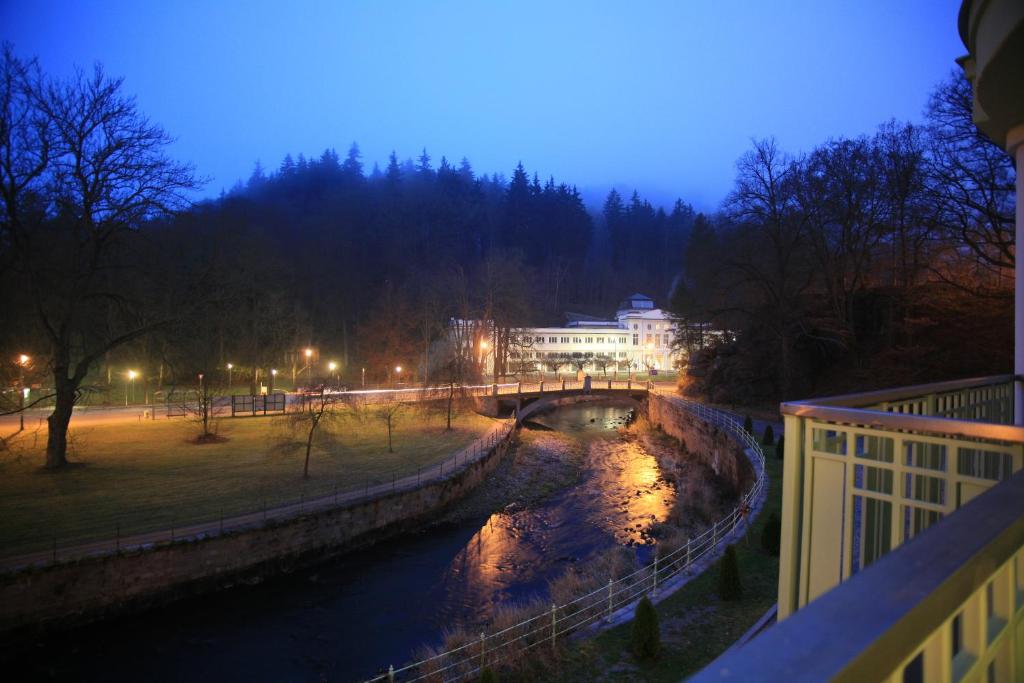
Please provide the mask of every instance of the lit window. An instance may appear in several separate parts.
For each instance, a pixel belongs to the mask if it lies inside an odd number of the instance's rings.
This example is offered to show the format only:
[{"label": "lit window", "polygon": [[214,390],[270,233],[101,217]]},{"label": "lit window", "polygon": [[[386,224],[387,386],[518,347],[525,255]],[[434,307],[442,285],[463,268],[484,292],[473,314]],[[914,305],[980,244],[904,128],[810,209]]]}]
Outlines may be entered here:
[{"label": "lit window", "polygon": [[603,337],[597,337],[596,340],[597,343],[604,343],[604,341],[605,341]]},{"label": "lit window", "polygon": [[540,344],[544,343],[544,337],[543,337],[537,336],[539,337],[535,337],[535,342],[539,344]]},{"label": "lit window", "polygon": [[632,336],[633,338],[632,342],[634,346],[640,345],[639,344],[639,334],[634,334]]},{"label": "lit window", "polygon": [[638,324],[634,323],[633,325],[633,329],[636,330],[638,329]]},{"label": "lit window", "polygon": [[619,338],[619,343],[624,344],[626,344],[627,340],[628,339],[624,336],[623,336]]},{"label": "lit window", "polygon": [[569,342],[569,338],[567,337],[561,337],[561,343],[564,344],[570,343]]},{"label": "lit window", "polygon": [[549,337],[548,340],[548,342],[553,344],[556,343],[558,338],[556,337]]},{"label": "lit window", "polygon": [[587,337],[586,336],[585,341],[587,344],[591,344],[594,343],[594,338],[592,337]]},{"label": "lit window", "polygon": [[647,325],[647,329],[650,330],[652,329],[652,326],[649,322]]}]

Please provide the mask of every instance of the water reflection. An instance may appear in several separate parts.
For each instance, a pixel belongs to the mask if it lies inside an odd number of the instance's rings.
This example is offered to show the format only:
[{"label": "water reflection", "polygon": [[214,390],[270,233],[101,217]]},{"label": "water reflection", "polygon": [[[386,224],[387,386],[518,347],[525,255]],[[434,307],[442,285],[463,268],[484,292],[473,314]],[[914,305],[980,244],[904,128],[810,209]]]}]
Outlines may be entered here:
[{"label": "water reflection", "polygon": [[596,551],[615,545],[643,545],[651,542],[648,532],[653,523],[666,520],[676,496],[673,486],[662,478],[656,459],[635,442],[622,437],[617,430],[625,425],[628,407],[581,403],[534,418],[549,431],[524,430],[519,448],[558,453],[566,450],[564,434],[570,434],[583,449],[582,469],[577,485],[552,496],[543,504],[533,508],[493,514],[452,561],[440,582],[446,598],[440,612],[444,620],[475,624],[486,623],[499,603],[546,595],[547,582]]}]

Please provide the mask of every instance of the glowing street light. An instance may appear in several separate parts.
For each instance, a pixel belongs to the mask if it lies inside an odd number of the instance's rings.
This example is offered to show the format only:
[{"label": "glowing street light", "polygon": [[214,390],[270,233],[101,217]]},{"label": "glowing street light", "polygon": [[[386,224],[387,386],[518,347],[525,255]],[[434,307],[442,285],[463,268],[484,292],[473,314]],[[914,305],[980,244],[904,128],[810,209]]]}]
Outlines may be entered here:
[{"label": "glowing street light", "polygon": [[228,363],[227,362],[226,367],[228,371],[229,380],[228,385],[229,390],[231,389],[232,381],[232,373],[233,367],[234,367],[232,363]]},{"label": "glowing street light", "polygon": [[19,431],[24,431],[24,415],[25,401],[28,393],[24,385],[24,371],[30,360],[29,356],[25,354],[18,355],[19,377]]},{"label": "glowing street light", "polygon": [[312,363],[313,349],[307,347],[304,352],[306,358],[307,366],[306,364],[307,374],[307,384],[310,385],[312,384],[311,379]]},{"label": "glowing street light", "polygon": [[129,403],[129,388],[130,388],[133,400],[134,398],[134,381],[138,374],[135,370],[128,370],[127,375],[128,383],[126,387],[125,398],[125,406],[127,407]]},{"label": "glowing street light", "polygon": [[396,365],[394,369],[396,374],[395,379],[395,383],[401,382],[400,381],[400,374],[402,370],[402,368],[400,365]]},{"label": "glowing street light", "polygon": [[336,372],[338,365],[335,361],[329,361],[328,366],[329,372],[333,375],[336,382],[338,381],[338,378]]},{"label": "glowing street light", "polygon": [[277,369],[272,368],[270,371],[270,378],[268,394],[273,394],[274,388],[274,382],[276,377],[278,373]]}]

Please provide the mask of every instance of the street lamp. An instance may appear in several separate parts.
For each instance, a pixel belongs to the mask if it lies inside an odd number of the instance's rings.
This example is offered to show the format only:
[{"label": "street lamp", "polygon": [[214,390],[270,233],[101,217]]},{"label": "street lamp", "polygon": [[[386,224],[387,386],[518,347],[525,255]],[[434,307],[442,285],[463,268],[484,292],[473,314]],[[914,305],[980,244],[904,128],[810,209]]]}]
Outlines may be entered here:
[{"label": "street lamp", "polygon": [[481,369],[483,375],[485,370],[484,363],[486,358],[489,345],[487,341],[482,339],[479,344],[480,351],[479,362]]},{"label": "street lamp", "polygon": [[395,368],[396,377],[395,378],[395,382],[396,384],[400,382],[400,374],[402,370],[402,366],[398,365]]},{"label": "street lamp", "polygon": [[329,372],[333,375],[336,383],[338,382],[338,378],[336,372],[335,372],[338,366],[336,362],[332,361],[328,363]]},{"label": "street lamp", "polygon": [[131,390],[132,398],[134,400],[134,380],[137,376],[137,372],[133,370],[128,370],[127,374],[128,382],[128,386],[126,386],[125,399],[125,406],[127,407],[129,403],[129,386]]},{"label": "street lamp", "polygon": [[30,360],[29,356],[25,354],[20,354],[18,358],[19,374],[19,431],[24,431],[24,416],[25,400],[27,397],[27,392],[24,385],[24,370]]},{"label": "street lamp", "polygon": [[306,357],[307,381],[307,385],[312,385],[311,378],[312,362],[313,350],[310,348],[306,348],[304,352]]},{"label": "street lamp", "polygon": [[232,383],[232,373],[233,367],[234,367],[232,363],[228,363],[227,362],[226,367],[228,371],[229,379],[228,385],[229,391],[230,391]]},{"label": "street lamp", "polygon": [[273,394],[274,388],[274,381],[278,373],[278,371],[272,368],[270,372],[270,380],[268,394]]},{"label": "street lamp", "polygon": [[365,368],[364,366],[361,370],[361,385],[364,390],[365,388]]}]

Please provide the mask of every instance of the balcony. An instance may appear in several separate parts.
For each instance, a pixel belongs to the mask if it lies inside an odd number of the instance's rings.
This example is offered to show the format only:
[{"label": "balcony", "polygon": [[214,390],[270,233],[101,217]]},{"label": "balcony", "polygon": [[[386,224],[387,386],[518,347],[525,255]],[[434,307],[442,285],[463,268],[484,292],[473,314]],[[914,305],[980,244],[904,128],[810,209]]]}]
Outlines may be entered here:
[{"label": "balcony", "polygon": [[696,680],[737,680],[1024,681],[1024,471],[1024,427],[1013,426],[1014,376],[1000,376],[783,404],[786,433],[778,624],[731,655],[712,664]]}]

